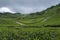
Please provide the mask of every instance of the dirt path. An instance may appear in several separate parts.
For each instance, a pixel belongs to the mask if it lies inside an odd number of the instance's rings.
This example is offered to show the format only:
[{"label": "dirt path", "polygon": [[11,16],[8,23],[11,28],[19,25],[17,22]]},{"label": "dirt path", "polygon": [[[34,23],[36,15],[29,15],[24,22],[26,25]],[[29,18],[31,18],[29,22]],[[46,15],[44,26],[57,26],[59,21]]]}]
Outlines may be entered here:
[{"label": "dirt path", "polygon": [[16,22],[16,23],[24,26],[25,24],[18,22]]},{"label": "dirt path", "polygon": [[41,21],[41,23],[46,22],[46,21],[56,15],[51,15],[53,16],[50,16]]},{"label": "dirt path", "polygon": [[47,18],[41,21],[41,23],[45,22],[52,17],[47,17]]}]

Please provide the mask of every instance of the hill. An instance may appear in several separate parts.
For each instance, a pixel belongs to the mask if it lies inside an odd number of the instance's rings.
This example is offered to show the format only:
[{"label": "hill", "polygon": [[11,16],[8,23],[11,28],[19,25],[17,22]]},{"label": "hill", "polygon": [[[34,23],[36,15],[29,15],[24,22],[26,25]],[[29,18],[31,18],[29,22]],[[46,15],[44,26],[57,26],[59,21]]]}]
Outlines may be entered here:
[{"label": "hill", "polygon": [[19,21],[27,25],[34,26],[35,26],[48,25],[58,25],[56,26],[60,25],[60,3],[59,5],[53,6],[41,12],[32,13],[24,17],[24,19],[20,20]]},{"label": "hill", "polygon": [[6,12],[8,13],[0,13],[0,40],[60,40],[60,3],[59,5],[53,6],[47,9],[42,11],[43,12],[39,12],[28,14],[23,14],[17,13],[13,14]]},{"label": "hill", "polygon": [[11,26],[9,27],[13,26],[11,27],[18,26],[19,26],[16,22],[18,18],[21,18],[22,16],[22,14],[18,13],[13,14],[8,12],[4,12],[6,13],[0,13],[0,27]]}]

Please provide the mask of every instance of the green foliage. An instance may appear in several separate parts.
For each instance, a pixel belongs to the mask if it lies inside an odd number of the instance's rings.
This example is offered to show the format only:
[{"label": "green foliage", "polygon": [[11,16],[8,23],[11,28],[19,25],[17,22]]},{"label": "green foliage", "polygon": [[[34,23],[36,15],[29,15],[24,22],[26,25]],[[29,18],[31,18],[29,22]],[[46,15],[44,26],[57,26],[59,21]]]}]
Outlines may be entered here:
[{"label": "green foliage", "polygon": [[[36,28],[36,29],[33,28],[33,29],[30,30],[30,28],[28,28],[28,30],[26,29],[24,30],[24,28],[22,28],[23,30],[20,29],[18,30],[14,28],[7,28],[5,29],[5,28],[1,27],[2,29],[0,29],[0,40],[55,40],[60,38],[58,38],[59,36],[60,35],[59,32],[58,32],[59,30],[57,28],[55,29],[54,27],[53,29],[49,29],[49,28],[47,29],[47,28],[41,28],[41,29]],[[34,29],[34,31],[32,31]],[[4,30],[3,29],[4,29]]]}]

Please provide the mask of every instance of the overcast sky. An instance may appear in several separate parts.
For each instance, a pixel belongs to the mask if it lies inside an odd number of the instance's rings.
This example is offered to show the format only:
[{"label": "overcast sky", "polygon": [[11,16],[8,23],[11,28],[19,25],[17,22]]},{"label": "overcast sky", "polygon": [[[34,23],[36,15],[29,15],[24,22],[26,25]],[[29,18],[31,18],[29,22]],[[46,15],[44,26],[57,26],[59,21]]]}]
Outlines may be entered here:
[{"label": "overcast sky", "polygon": [[0,9],[4,7],[8,8],[9,10],[10,8],[10,11],[18,12],[23,13],[29,13],[39,11],[41,11],[49,7],[57,4],[60,3],[60,0],[0,0]]}]

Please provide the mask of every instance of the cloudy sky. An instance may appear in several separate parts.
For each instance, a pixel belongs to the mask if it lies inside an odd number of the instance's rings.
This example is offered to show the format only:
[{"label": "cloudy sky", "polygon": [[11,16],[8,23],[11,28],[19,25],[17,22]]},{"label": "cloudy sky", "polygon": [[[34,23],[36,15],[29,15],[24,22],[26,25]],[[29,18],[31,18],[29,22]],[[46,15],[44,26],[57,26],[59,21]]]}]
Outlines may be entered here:
[{"label": "cloudy sky", "polygon": [[57,4],[60,3],[60,0],[0,0],[0,13],[1,11],[4,12],[2,11],[8,12],[6,11],[11,12],[16,12],[25,13],[29,13],[39,11],[41,11],[49,7]]}]

